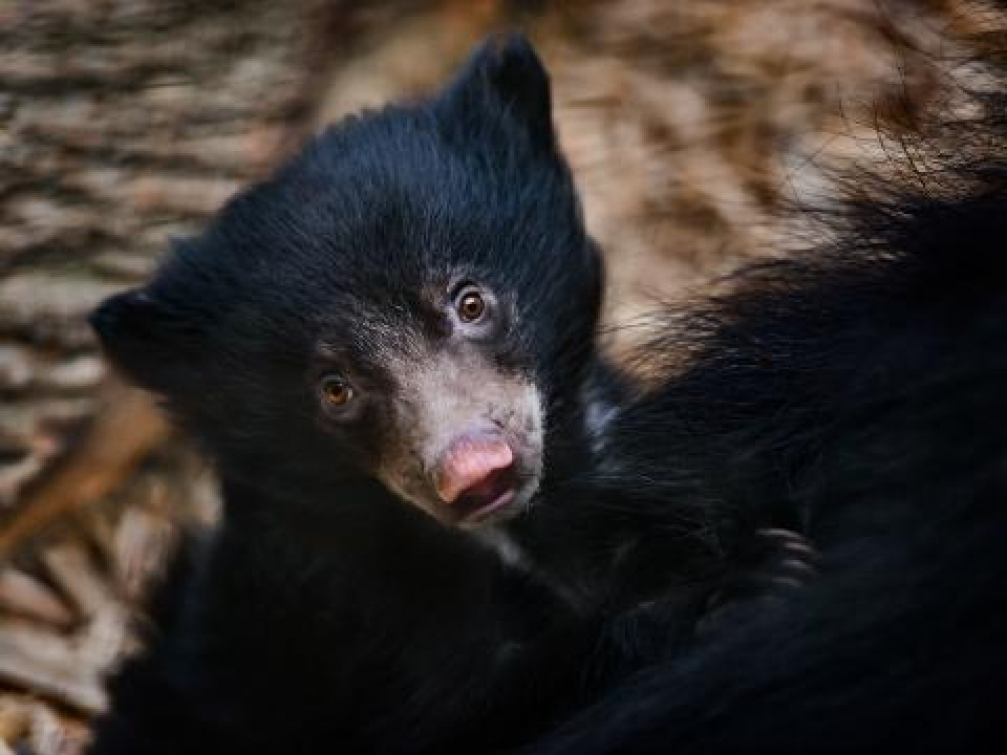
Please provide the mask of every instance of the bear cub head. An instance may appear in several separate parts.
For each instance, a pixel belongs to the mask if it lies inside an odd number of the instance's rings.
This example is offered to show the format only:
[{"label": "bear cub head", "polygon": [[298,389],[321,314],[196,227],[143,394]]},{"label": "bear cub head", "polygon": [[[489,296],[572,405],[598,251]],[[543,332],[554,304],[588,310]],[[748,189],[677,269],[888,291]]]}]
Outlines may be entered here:
[{"label": "bear cub head", "polygon": [[323,133],[273,176],[229,201],[200,236],[177,243],[149,285],[109,298],[91,318],[111,361],[134,382],[162,396],[173,415],[205,443],[224,475],[268,484],[331,485],[365,477],[447,525],[470,527],[506,519],[526,509],[583,424],[579,393],[591,360],[602,287],[601,260],[585,232],[570,173],[558,149],[551,119],[549,80],[533,50],[521,36],[486,41],[444,90],[426,100],[352,117]]}]

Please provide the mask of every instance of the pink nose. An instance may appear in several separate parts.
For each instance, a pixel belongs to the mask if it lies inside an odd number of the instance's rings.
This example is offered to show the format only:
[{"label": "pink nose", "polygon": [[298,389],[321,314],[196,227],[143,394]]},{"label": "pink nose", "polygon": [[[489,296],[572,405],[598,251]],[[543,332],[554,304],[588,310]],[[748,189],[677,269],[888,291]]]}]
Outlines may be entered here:
[{"label": "pink nose", "polygon": [[467,491],[478,487],[496,472],[510,467],[514,459],[510,446],[502,439],[492,436],[471,434],[458,436],[449,446],[439,466],[435,477],[437,493],[444,502],[450,504],[455,502]]}]

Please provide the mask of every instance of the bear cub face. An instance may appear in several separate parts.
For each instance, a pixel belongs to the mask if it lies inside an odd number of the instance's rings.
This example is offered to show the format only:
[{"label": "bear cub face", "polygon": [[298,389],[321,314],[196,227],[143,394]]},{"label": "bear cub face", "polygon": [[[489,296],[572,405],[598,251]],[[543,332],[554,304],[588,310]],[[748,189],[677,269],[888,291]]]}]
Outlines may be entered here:
[{"label": "bear cub face", "polygon": [[200,237],[180,242],[147,287],[112,297],[92,317],[108,356],[132,380],[164,397],[170,410],[209,447],[225,477],[327,485],[355,478],[368,478],[445,524],[467,527],[502,521],[528,508],[550,468],[550,444],[566,436],[580,419],[575,395],[590,358],[602,287],[599,257],[585,234],[570,174],[555,144],[547,76],[526,40],[514,37],[490,41],[474,54],[457,78],[433,99],[354,117],[322,134],[275,176],[232,199]]}]

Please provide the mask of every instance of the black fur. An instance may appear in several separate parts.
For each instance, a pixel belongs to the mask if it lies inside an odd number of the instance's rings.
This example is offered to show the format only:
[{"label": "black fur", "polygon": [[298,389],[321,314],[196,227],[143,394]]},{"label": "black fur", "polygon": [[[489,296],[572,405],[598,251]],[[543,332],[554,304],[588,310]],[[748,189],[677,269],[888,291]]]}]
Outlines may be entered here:
[{"label": "black fur", "polygon": [[617,486],[654,480],[667,500],[700,500],[732,519],[755,519],[799,529],[818,545],[820,574],[797,599],[766,608],[702,646],[656,665],[565,726],[555,737],[533,748],[536,753],[893,752],[992,751],[1006,744],[1001,698],[1007,667],[1007,434],[1007,259],[1002,250],[1007,233],[1007,101],[1000,95],[977,95],[972,102],[980,115],[963,122],[944,117],[913,153],[927,156],[927,172],[903,174],[890,185],[904,187],[910,177],[917,189],[894,189],[868,176],[844,214],[830,220],[835,243],[785,261],[762,264],[740,275],[735,293],[668,327],[658,352],[692,355],[686,367],[660,390],[621,415],[611,443],[630,459]]}]

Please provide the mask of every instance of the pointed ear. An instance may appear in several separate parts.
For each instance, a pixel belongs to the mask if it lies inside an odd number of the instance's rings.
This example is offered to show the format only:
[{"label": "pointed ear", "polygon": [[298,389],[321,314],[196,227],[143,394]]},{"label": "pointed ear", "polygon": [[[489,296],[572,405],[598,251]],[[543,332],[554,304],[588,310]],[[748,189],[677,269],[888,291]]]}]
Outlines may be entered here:
[{"label": "pointed ear", "polygon": [[440,99],[441,105],[465,120],[484,115],[492,119],[506,117],[524,129],[533,145],[543,149],[555,149],[555,135],[552,121],[550,87],[548,75],[532,46],[525,36],[517,33],[495,35],[484,41],[471,55],[461,71],[445,90]]},{"label": "pointed ear", "polygon": [[197,380],[199,345],[202,341],[202,336],[195,324],[160,301],[147,289],[137,289],[115,295],[105,300],[90,316],[90,324],[97,334],[106,355],[116,368],[141,387],[168,396],[177,396]]}]

